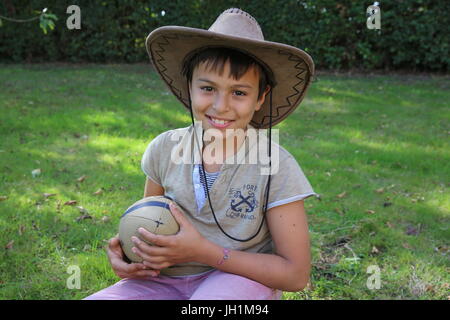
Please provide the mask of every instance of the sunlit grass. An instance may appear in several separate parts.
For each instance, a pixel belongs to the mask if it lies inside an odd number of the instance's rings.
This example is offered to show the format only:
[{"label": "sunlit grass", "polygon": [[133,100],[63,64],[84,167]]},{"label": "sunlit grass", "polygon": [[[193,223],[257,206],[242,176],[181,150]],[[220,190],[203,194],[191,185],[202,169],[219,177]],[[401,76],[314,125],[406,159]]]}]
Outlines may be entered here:
[{"label": "sunlit grass", "polygon": [[[379,76],[367,77],[331,76],[319,76],[301,106],[277,127],[280,131],[280,143],[296,158],[321,200],[310,198],[305,201],[310,230],[313,262],[310,287],[302,292],[284,294],[284,299],[447,299],[449,278],[448,250],[450,207],[448,176],[450,172],[449,123],[450,80],[443,77]],[[0,69],[0,195],[7,198],[0,202],[0,244],[4,247],[15,242],[0,253],[0,299],[79,299],[118,281],[110,267],[103,246],[117,232],[119,217],[131,203],[142,197],[145,177],[140,167],[141,157],[148,143],[161,132],[190,125],[190,115],[170,93],[149,66],[117,65],[56,66],[48,65],[7,65]],[[69,290],[66,285],[69,265],[78,265],[82,273],[81,290]],[[367,289],[367,266],[378,265],[381,271],[381,290]],[[91,218],[80,220],[82,213],[77,206],[83,207]],[[31,171],[41,168],[41,174],[33,178]],[[63,205],[74,199],[77,205]]]}]

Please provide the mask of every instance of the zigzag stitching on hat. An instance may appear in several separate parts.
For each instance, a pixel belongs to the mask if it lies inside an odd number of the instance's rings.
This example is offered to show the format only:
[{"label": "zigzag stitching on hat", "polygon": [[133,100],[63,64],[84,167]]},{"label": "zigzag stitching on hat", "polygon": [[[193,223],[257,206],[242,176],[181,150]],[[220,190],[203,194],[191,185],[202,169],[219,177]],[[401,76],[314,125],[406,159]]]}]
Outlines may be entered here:
[{"label": "zigzag stitching on hat", "polygon": [[166,61],[162,55],[160,55],[166,51],[163,47],[165,44],[166,46],[170,44],[169,39],[174,39],[178,40],[179,39],[179,35],[175,34],[171,34],[173,35],[162,36],[162,40],[163,38],[165,42],[156,42],[157,48],[158,46],[160,50],[156,49],[154,51],[159,57],[160,58],[155,61],[163,68],[159,69],[160,73],[164,75],[164,78],[168,79],[167,82],[177,96],[178,97],[184,100],[186,99],[181,98],[181,90],[172,85],[173,81],[174,81],[171,77],[166,74],[167,68],[163,63],[163,61]]},{"label": "zigzag stitching on hat", "polygon": [[[300,68],[300,66],[305,62],[297,56],[289,52],[286,52],[282,50],[278,50],[278,53],[284,55],[289,55],[288,60],[293,61],[298,61],[298,62],[294,67],[297,69],[302,70],[298,73],[297,73],[295,77],[301,81],[297,82],[292,88],[296,91],[293,94],[285,98],[288,104],[276,107],[276,115],[272,115],[272,117],[276,117],[276,118],[280,117],[280,110],[280,109],[290,107],[295,103],[298,99],[293,103],[289,100],[293,97],[297,96],[302,91],[297,90],[297,86],[305,81],[304,76],[303,79],[300,75],[304,73],[306,70],[306,68]],[[266,118],[270,118],[270,117],[270,113],[268,116],[264,116],[260,123],[260,125],[264,125],[265,121]],[[284,114],[281,115],[282,117]]]}]

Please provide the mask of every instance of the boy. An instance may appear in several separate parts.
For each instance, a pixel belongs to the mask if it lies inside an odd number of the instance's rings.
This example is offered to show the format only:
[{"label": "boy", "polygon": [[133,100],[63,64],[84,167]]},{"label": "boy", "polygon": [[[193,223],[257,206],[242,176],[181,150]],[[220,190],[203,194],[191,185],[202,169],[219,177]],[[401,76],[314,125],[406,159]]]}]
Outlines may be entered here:
[{"label": "boy", "polygon": [[[177,208],[170,208],[180,227],[179,233],[173,236],[158,236],[141,229],[141,239],[133,238],[135,245],[134,252],[143,258],[143,263],[126,263],[117,237],[110,240],[108,256],[115,273],[124,280],[93,295],[87,299],[279,299],[283,291],[301,291],[309,281],[310,261],[308,229],[303,200],[315,193],[295,160],[285,149],[271,141],[271,128],[289,115],[303,99],[314,69],[312,59],[300,49],[264,40],[260,27],[253,17],[239,9],[232,8],[222,13],[208,30],[169,26],[158,28],[147,37],[147,49],[155,68],[174,94],[191,113],[192,126],[163,132],[149,144],[142,159],[142,168],[147,177],[144,196],[165,195],[173,199],[185,214]],[[262,174],[262,164],[247,163],[252,152],[266,143],[264,132],[269,127],[270,174]],[[273,171],[271,149],[280,158]],[[214,156],[206,161],[205,150],[214,150]],[[184,160],[181,164],[175,156],[182,153]],[[250,133],[255,131],[257,139],[250,139]],[[148,246],[142,239],[152,242],[155,246]]]}]

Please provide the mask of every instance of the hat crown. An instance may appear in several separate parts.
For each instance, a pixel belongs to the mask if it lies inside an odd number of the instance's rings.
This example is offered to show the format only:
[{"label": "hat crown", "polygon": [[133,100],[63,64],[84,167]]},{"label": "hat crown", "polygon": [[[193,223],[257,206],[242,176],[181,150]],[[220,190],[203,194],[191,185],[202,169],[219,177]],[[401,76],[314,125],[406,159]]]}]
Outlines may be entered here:
[{"label": "hat crown", "polygon": [[240,9],[236,8],[231,8],[224,11],[216,20],[210,27],[208,30],[214,32],[224,34],[231,36],[242,37],[256,40],[260,40],[264,41],[264,37],[261,29],[258,23],[251,15],[244,11]]}]

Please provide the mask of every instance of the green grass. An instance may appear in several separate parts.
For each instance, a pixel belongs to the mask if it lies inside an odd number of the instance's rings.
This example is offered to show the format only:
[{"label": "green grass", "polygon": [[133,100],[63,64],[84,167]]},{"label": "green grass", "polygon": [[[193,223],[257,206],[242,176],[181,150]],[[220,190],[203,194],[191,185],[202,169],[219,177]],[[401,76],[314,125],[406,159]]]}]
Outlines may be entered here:
[{"label": "green grass", "polygon": [[[320,200],[312,198],[305,200],[311,236],[313,263],[310,288],[298,293],[284,293],[283,299],[446,299],[449,295],[449,186],[450,82],[449,77],[320,75],[302,105],[285,121],[277,126],[280,130],[280,143],[295,156],[316,192],[321,195]],[[79,299],[118,281],[109,265],[104,249],[105,241],[116,234],[120,215],[130,204],[143,195],[144,176],[140,168],[141,156],[147,144],[158,134],[171,128],[189,126],[190,118],[148,65],[2,65],[0,71],[0,196],[7,198],[0,202],[0,299]],[[81,289],[67,289],[67,267],[78,265],[81,271]],[[366,284],[370,264],[380,267],[381,288],[369,290]],[[76,220],[83,214],[74,206],[63,205],[71,199],[87,210],[92,219]],[[41,174],[33,178],[31,171],[41,168]],[[46,199],[44,192],[57,194]],[[86,175],[84,182],[76,180]],[[103,193],[94,194],[101,187]]]}]

